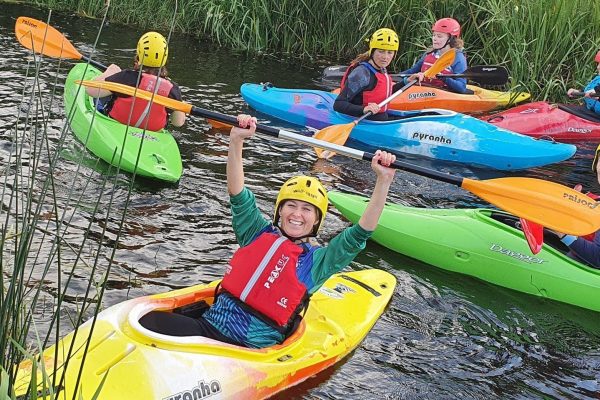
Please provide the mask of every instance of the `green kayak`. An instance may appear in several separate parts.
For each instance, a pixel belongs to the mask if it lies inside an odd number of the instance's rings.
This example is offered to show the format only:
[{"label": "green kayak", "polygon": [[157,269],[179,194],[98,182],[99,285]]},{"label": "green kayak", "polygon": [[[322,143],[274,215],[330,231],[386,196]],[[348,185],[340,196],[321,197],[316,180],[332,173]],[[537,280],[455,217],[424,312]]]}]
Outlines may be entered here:
[{"label": "green kayak", "polygon": [[[532,255],[522,232],[518,229],[519,219],[510,214],[488,209],[428,209],[407,207],[388,203],[385,207],[378,226],[372,237],[374,241],[392,250],[440,268],[478,278],[487,282],[522,292],[574,305],[595,311],[600,311],[600,270],[592,268],[567,257],[568,248],[551,232],[545,231],[545,243],[540,253]],[[368,198],[333,191],[328,198],[344,216],[353,222],[357,222],[367,205]]]},{"label": "green kayak", "polygon": [[87,96],[84,88],[75,83],[76,80],[89,80],[100,74],[99,70],[86,64],[82,63],[74,66],[67,76],[64,94],[65,111],[72,131],[88,150],[101,159],[123,170],[140,176],[172,182],[176,182],[180,179],[182,172],[182,162],[178,146],[174,138],[168,131],[164,130],[158,132],[150,131],[124,125],[96,111],[91,97]]}]

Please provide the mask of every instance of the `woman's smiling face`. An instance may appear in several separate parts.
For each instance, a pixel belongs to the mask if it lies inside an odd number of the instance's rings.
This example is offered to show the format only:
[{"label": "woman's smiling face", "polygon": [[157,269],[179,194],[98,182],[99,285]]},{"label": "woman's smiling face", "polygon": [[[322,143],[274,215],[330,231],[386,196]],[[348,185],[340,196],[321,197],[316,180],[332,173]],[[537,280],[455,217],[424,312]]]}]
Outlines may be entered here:
[{"label": "woman's smiling face", "polygon": [[315,206],[306,202],[298,200],[287,200],[280,206],[279,217],[280,217],[279,224],[282,231],[289,237],[294,238],[304,237],[310,235],[318,221],[317,211]]}]

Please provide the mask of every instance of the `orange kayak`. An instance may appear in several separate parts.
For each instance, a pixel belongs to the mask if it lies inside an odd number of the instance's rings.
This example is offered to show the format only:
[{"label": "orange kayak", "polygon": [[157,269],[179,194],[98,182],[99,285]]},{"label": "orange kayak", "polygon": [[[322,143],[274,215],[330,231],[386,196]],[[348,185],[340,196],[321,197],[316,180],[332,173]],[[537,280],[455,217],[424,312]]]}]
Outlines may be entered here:
[{"label": "orange kayak", "polygon": [[[474,92],[471,94],[460,94],[436,87],[415,85],[405,92],[396,97],[390,104],[391,109],[400,110],[417,110],[429,108],[438,108],[450,110],[462,113],[479,113],[488,112],[499,108],[503,108],[517,104],[530,99],[530,94],[525,92],[503,92],[484,89],[480,87],[467,84],[467,88]],[[334,93],[339,93],[339,89],[335,89]]]}]

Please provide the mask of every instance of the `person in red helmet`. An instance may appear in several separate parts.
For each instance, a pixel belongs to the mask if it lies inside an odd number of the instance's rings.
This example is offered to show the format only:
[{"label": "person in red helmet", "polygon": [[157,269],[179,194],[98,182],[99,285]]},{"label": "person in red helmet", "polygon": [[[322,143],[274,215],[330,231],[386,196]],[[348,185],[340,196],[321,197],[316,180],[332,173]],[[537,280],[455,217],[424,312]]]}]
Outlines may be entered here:
[{"label": "person in red helmet", "polygon": [[469,93],[466,84],[466,78],[443,78],[425,79],[424,73],[439,57],[452,48],[457,49],[455,60],[452,65],[441,72],[441,75],[448,74],[459,74],[464,72],[467,68],[466,58],[462,50],[464,45],[462,39],[460,39],[461,27],[457,20],[450,18],[443,18],[435,22],[432,28],[432,47],[428,49],[412,67],[401,73],[411,75],[404,79],[404,83],[415,80],[434,86],[443,87],[458,93]]},{"label": "person in red helmet", "polygon": [[[596,95],[600,94],[600,51],[598,51],[594,59],[597,64],[596,70],[598,74],[586,85],[583,91],[585,94],[584,101],[587,108],[592,111],[599,115],[600,115],[600,99]],[[579,89],[571,88],[566,92],[569,97],[573,97],[578,90]]]}]

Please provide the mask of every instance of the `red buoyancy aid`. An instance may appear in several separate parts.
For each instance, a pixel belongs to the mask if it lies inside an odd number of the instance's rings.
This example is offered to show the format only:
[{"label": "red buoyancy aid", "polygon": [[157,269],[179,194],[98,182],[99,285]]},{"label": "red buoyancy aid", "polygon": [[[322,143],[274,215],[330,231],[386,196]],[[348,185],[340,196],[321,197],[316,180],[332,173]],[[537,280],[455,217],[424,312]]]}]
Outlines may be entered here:
[{"label": "red buoyancy aid", "polygon": [[[366,106],[371,103],[379,104],[386,99],[392,94],[393,82],[392,78],[387,73],[383,73],[374,68],[369,62],[362,62],[360,63],[350,65],[346,71],[342,79],[341,88],[343,89],[345,85],[347,77],[351,71],[359,65],[362,65],[368,68],[370,72],[374,75],[377,81],[375,87],[371,90],[366,90],[362,92],[362,105]],[[379,113],[387,112],[388,106],[387,104],[379,109]]]},{"label": "red buoyancy aid", "polygon": [[[429,52],[425,57],[422,64],[421,68],[421,72],[425,72],[427,70],[437,61],[439,57],[437,57],[433,52]],[[442,80],[435,78],[431,79],[425,78],[424,82],[430,85],[434,86],[441,87],[445,86],[445,84]],[[440,72],[442,74],[451,74],[452,72],[451,67],[449,66]]]},{"label": "red buoyancy aid", "polygon": [[228,268],[221,283],[221,287],[250,307],[272,320],[281,327],[285,326],[295,314],[305,298],[308,289],[298,280],[296,269],[299,257],[303,252],[302,248],[283,236],[272,233],[263,233],[250,244],[237,250],[230,261]]},{"label": "red buoyancy aid", "polygon": [[[167,113],[165,107],[148,101],[130,96],[118,96],[114,101],[113,105],[109,113],[110,117],[124,124],[141,128],[145,128],[151,131],[158,131],[164,128],[167,122]],[[173,85],[168,79],[162,78],[151,74],[143,73],[138,88],[147,91],[154,92],[157,79],[159,83],[159,87],[156,94],[163,96],[168,97]],[[133,113],[131,110],[133,106]]]}]

